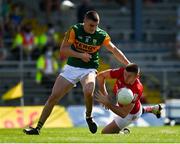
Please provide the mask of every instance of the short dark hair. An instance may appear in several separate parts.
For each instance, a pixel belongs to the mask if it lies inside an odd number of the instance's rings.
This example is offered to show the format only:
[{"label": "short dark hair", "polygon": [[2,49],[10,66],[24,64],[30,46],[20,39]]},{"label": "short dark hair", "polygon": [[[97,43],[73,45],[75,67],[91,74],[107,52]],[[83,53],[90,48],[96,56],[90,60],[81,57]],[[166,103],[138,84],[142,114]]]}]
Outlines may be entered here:
[{"label": "short dark hair", "polygon": [[85,18],[89,19],[95,22],[99,21],[99,16],[97,12],[93,10],[90,11],[89,11],[85,14]]},{"label": "short dark hair", "polygon": [[138,74],[140,73],[140,69],[137,64],[133,63],[129,63],[131,64],[128,64],[125,68],[127,72],[132,72]]}]

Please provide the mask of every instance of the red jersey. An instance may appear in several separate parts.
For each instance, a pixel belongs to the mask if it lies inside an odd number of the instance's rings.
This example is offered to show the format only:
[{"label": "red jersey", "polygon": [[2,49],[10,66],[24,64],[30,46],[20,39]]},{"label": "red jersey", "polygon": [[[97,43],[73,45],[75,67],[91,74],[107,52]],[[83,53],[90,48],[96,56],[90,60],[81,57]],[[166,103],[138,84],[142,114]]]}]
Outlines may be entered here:
[{"label": "red jersey", "polygon": [[125,84],[124,79],[124,68],[120,68],[118,69],[114,69],[110,71],[110,76],[113,78],[117,79],[115,84],[114,85],[113,91],[115,95],[116,96],[118,89],[125,87],[129,88],[129,90],[130,88],[136,98],[136,100],[132,103],[136,103],[135,104],[131,112],[129,113],[131,114],[135,114],[139,111],[141,103],[140,102],[140,98],[142,95],[143,90],[143,86],[140,81],[138,77],[132,85],[128,84]]}]

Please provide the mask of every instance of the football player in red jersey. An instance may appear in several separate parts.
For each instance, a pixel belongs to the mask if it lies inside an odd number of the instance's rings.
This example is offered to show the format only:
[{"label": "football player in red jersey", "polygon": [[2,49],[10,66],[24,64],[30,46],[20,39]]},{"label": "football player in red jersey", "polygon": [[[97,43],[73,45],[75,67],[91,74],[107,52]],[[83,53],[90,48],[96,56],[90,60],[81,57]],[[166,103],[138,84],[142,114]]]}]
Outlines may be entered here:
[{"label": "football player in red jersey", "polygon": [[[125,130],[124,128],[134,121],[138,119],[142,114],[144,112],[149,112],[155,114],[159,119],[161,112],[161,105],[149,106],[142,108],[142,106],[140,100],[141,97],[143,92],[143,86],[141,82],[140,81],[139,76],[140,70],[137,64],[131,63],[132,64],[128,64],[125,68],[123,67],[116,69],[111,69],[100,72],[97,76],[97,79],[100,91],[95,94],[95,96],[96,100],[112,111],[116,114],[118,115],[115,119],[102,130],[102,133],[105,134],[118,133],[123,130],[130,132],[127,128]],[[106,89],[105,82],[106,79],[116,79],[116,82],[115,82],[113,91],[115,96],[116,96],[117,91],[121,88],[125,87],[129,88],[133,92],[134,96],[133,102],[127,105],[122,105],[118,103],[113,103],[112,101],[112,97],[108,95],[108,93]]]}]

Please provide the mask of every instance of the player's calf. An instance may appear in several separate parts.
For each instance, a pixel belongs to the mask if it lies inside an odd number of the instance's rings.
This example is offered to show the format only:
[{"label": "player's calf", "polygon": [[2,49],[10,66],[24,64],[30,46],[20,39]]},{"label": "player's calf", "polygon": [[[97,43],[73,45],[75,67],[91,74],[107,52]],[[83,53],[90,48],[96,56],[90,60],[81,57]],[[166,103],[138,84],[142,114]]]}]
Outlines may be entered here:
[{"label": "player's calf", "polygon": [[157,104],[159,105],[149,106],[143,107],[143,113],[152,113],[158,118],[162,117],[161,116],[161,112],[162,108],[161,104]]},{"label": "player's calf", "polygon": [[157,106],[156,104],[153,108],[152,113],[156,115],[157,118],[160,118],[161,117],[161,113],[162,107],[159,103]]}]

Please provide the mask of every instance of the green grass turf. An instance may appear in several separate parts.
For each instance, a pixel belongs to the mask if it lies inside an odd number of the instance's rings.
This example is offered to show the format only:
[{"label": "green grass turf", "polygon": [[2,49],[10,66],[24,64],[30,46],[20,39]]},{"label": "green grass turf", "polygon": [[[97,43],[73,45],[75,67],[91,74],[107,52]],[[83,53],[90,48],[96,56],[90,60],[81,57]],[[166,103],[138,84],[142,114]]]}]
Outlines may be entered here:
[{"label": "green grass turf", "polygon": [[97,133],[95,134],[91,134],[88,130],[88,128],[66,128],[42,129],[41,134],[37,136],[36,134],[35,136],[29,135],[25,135],[22,131],[22,129],[0,129],[0,143],[51,143],[55,143],[53,142],[60,143],[123,143],[155,143],[180,143],[180,126],[176,126],[172,127],[168,126],[163,126],[165,127],[131,127],[131,132],[129,135],[117,134],[113,134],[103,135],[99,132],[101,132],[101,128],[99,128]]}]

